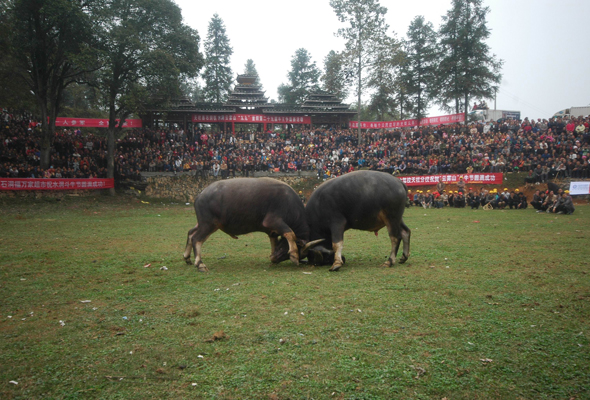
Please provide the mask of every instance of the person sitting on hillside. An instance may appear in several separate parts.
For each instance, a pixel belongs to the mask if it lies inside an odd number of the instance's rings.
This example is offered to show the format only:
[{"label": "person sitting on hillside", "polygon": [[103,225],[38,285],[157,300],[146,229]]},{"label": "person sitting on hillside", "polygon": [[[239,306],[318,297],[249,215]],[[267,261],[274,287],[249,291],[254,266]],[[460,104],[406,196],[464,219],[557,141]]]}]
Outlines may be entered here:
[{"label": "person sitting on hillside", "polygon": [[520,192],[519,192],[517,196],[518,202],[516,208],[517,209],[526,209],[528,206],[528,202],[524,193]]},{"label": "person sitting on hillside", "polygon": [[424,208],[432,208],[434,201],[434,197],[430,190],[427,190],[427,193],[424,200],[424,205],[423,203]]},{"label": "person sitting on hillside", "polygon": [[439,208],[444,208],[445,206],[449,206],[448,194],[447,194],[445,190],[443,190],[439,198],[442,204],[442,207]]},{"label": "person sitting on hillside", "polygon": [[531,200],[531,204],[536,210],[540,210],[541,206],[543,202],[543,199],[539,190],[536,190],[534,194],[533,195],[533,199]]},{"label": "person sitting on hillside", "polygon": [[462,192],[459,191],[457,194],[455,199],[454,200],[454,206],[457,208],[465,208],[466,202]]},{"label": "person sitting on hillside", "polygon": [[574,206],[572,197],[569,195],[569,191],[566,191],[561,194],[552,212],[552,213],[571,215],[575,210]]},{"label": "person sitting on hillside", "polygon": [[478,209],[480,205],[480,198],[477,192],[474,192],[476,193],[470,191],[467,197],[467,204],[470,206],[472,210],[474,209]]}]

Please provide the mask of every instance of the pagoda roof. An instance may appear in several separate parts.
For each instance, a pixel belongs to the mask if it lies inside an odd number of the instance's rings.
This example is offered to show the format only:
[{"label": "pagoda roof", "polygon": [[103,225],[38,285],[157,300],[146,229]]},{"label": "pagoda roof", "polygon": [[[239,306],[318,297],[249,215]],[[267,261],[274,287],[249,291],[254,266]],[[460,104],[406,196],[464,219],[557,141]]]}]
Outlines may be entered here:
[{"label": "pagoda roof", "polygon": [[229,101],[224,105],[228,106],[249,107],[274,107],[274,104],[266,102],[253,102],[233,101]]},{"label": "pagoda roof", "polygon": [[329,93],[311,93],[307,96],[310,97],[324,97],[331,98],[335,98],[337,97],[333,94]]},{"label": "pagoda roof", "polygon": [[256,83],[258,79],[258,75],[254,74],[241,74],[237,76],[238,85],[239,84],[246,84],[251,83],[249,84],[254,84]]},{"label": "pagoda roof", "polygon": [[246,94],[242,96],[237,96],[233,94],[229,96],[228,100],[237,100],[256,101],[260,101],[267,102],[268,98],[264,97],[254,96],[250,96]]},{"label": "pagoda roof", "polygon": [[247,88],[241,87],[240,88],[236,88],[230,93],[255,93],[264,94],[265,92],[260,90],[260,87],[251,87]]},{"label": "pagoda roof", "polygon": [[241,84],[239,83],[234,86],[235,89],[240,88],[250,89],[253,88],[258,88],[262,86],[259,84]]}]

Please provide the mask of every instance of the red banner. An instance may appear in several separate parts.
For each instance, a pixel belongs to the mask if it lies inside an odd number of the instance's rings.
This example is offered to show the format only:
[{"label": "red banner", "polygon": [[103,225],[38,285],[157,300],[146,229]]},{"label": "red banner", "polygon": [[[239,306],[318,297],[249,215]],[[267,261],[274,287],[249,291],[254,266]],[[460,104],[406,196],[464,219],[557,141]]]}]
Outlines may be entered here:
[{"label": "red banner", "polygon": [[408,186],[421,186],[436,185],[441,177],[444,183],[449,184],[456,184],[461,176],[466,184],[479,184],[498,185],[503,183],[503,173],[474,173],[472,174],[458,174],[436,175],[410,176],[403,176],[398,178]]},{"label": "red banner", "polygon": [[[409,120],[391,121],[383,121],[379,122],[361,121],[361,129],[385,129],[390,128],[411,127],[418,126],[418,119],[407,119]],[[455,123],[464,121],[464,113],[456,114],[443,116],[423,118],[420,122],[420,126],[438,125],[443,124]],[[358,129],[358,121],[350,121],[349,125],[351,129]]]},{"label": "red banner", "polygon": [[244,114],[192,114],[192,122],[212,123],[221,122],[248,123],[268,123],[303,124],[311,124],[311,117],[307,116],[290,116],[268,115]]},{"label": "red banner", "polygon": [[[87,118],[63,117],[56,117],[56,126],[62,126],[79,128],[83,127],[87,127],[108,128],[108,119]],[[142,119],[128,119],[124,121],[123,127],[130,128],[142,128]],[[117,120],[117,126],[119,121]]]},{"label": "red banner", "polygon": [[10,191],[17,190],[78,190],[101,189],[114,188],[114,179],[70,179],[48,178],[44,179],[28,178],[0,178],[0,190],[6,190]]}]

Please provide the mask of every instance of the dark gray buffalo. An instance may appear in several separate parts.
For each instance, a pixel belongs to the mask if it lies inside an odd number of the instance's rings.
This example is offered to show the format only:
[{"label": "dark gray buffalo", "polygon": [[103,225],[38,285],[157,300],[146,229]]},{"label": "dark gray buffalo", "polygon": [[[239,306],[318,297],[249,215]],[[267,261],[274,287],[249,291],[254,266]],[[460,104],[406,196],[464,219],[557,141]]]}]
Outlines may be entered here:
[{"label": "dark gray buffalo", "polygon": [[286,184],[272,178],[240,178],[215,182],[207,187],[195,200],[194,206],[198,222],[196,226],[189,231],[184,256],[185,261],[190,264],[191,249],[195,254],[195,266],[202,272],[209,271],[201,258],[201,247],[208,237],[219,229],[237,240],[237,236],[257,231],[268,234],[271,245],[271,262],[276,263],[289,259],[296,264],[307,255],[309,248],[321,241],[309,243],[309,228],[305,219],[305,210],[301,200],[295,191]]},{"label": "dark gray buffalo", "polygon": [[319,186],[311,196],[306,206],[306,215],[310,230],[310,240],[325,239],[326,245],[315,246],[310,252],[309,259],[316,264],[332,263],[331,271],[337,271],[343,264],[342,252],[344,232],[349,229],[354,229],[370,231],[377,233],[381,228],[386,227],[391,241],[392,250],[387,260],[382,266],[391,266],[395,263],[395,259],[401,242],[403,240],[403,255],[399,262],[404,263],[408,259],[410,252],[410,239],[411,231],[404,223],[402,219],[406,203],[407,187],[398,179],[389,174],[375,171],[356,171],[328,181]]}]

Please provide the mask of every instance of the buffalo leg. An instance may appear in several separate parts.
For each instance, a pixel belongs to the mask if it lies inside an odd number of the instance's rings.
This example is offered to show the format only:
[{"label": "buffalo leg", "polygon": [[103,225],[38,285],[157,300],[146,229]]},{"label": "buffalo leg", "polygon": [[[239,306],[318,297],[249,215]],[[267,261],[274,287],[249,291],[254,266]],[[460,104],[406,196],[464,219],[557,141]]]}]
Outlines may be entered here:
[{"label": "buffalo leg", "polygon": [[[268,215],[263,221],[263,226],[280,235],[284,237],[287,241],[289,246],[289,250],[290,260],[297,265],[299,264],[299,254],[296,242],[296,236],[289,226],[281,219],[270,215]],[[271,233],[271,247],[274,253],[274,248],[272,248],[272,238]],[[276,240],[275,245],[276,247]]]},{"label": "buffalo leg", "polygon": [[187,264],[191,264],[190,255],[191,257],[191,252],[193,249],[192,241],[192,237],[196,231],[198,227],[198,223],[196,226],[188,231],[187,240],[184,253],[183,255],[184,259]]},{"label": "buffalo leg", "polygon": [[207,240],[209,236],[215,232],[218,228],[212,225],[198,224],[191,237],[191,242],[195,255],[195,259],[194,266],[197,267],[200,272],[206,272],[209,270],[203,262],[202,263],[201,251],[203,243]]},{"label": "buffalo leg", "polygon": [[401,232],[403,243],[403,252],[402,257],[399,262],[402,263],[406,262],[409,257],[410,253],[410,241],[411,231],[403,221],[402,220],[401,227]]},{"label": "buffalo leg", "polygon": [[342,267],[343,263],[342,254],[343,244],[343,240],[341,240],[337,242],[333,242],[332,247],[333,245],[334,257],[334,261],[331,268],[330,267],[329,271],[337,271]]},{"label": "buffalo leg", "polygon": [[296,235],[291,231],[281,235],[286,239],[287,239],[289,246],[289,251],[290,259],[294,264],[299,265],[299,254],[296,242]]},{"label": "buffalo leg", "polygon": [[402,237],[400,230],[400,223],[392,222],[388,220],[386,225],[391,242],[391,252],[387,260],[382,265],[382,267],[390,267],[394,265],[396,260],[396,256],[399,249],[400,244]]},{"label": "buffalo leg", "polygon": [[331,225],[331,232],[332,246],[334,253],[334,261],[329,271],[336,271],[340,269],[344,263],[342,256],[343,242],[344,229],[346,224],[346,220],[342,218],[343,219],[336,219]]},{"label": "buffalo leg", "polygon": [[276,246],[278,242],[277,237],[273,235],[269,235],[270,242],[271,248],[271,258],[274,253],[276,248]]},{"label": "buffalo leg", "polygon": [[273,263],[279,263],[278,258],[275,257],[275,252],[279,243],[278,235],[274,233],[270,233],[272,234],[269,234],[269,238],[271,247],[270,261]]}]

